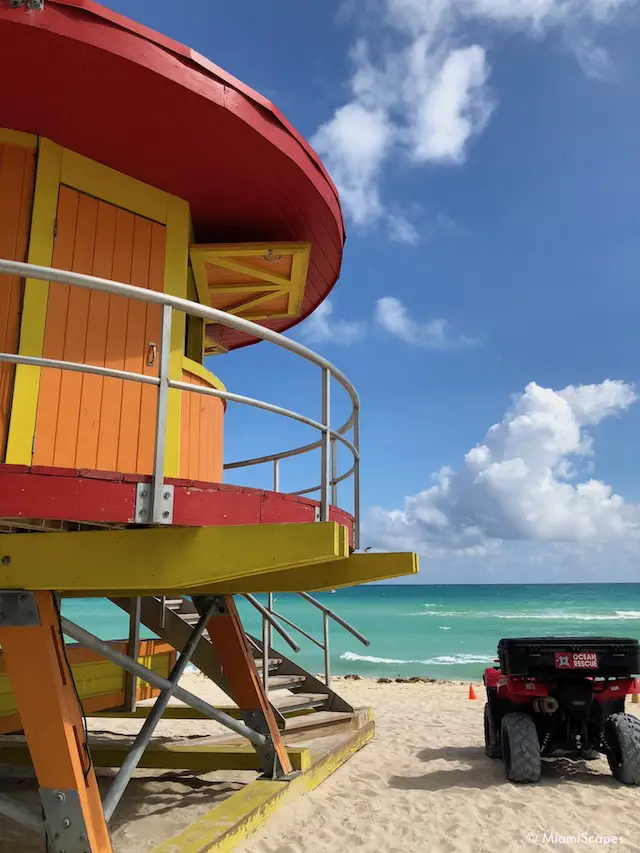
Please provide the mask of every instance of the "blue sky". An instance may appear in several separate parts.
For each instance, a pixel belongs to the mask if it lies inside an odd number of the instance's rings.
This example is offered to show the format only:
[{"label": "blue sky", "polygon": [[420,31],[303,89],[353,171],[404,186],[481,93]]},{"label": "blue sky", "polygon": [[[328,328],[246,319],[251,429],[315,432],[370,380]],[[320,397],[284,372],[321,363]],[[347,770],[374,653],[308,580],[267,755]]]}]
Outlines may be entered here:
[{"label": "blue sky", "polygon": [[[342,278],[331,297],[331,312],[305,322],[291,334],[339,365],[356,385],[362,400],[362,486],[365,544],[387,549],[416,548],[422,557],[422,582],[639,580],[640,484],[637,458],[640,406],[635,400],[639,358],[640,113],[638,109],[640,5],[633,0],[356,0],[344,3],[254,2],[209,4],[199,0],[111,0],[107,5],[193,47],[271,99],[318,149],[342,190],[348,233]],[[211,360],[209,366],[234,390],[319,416],[319,375],[290,356],[263,345]],[[263,413],[230,410],[226,431],[227,461],[279,450],[311,438],[306,431]],[[318,462],[299,460],[283,468],[282,489],[301,488],[318,480]],[[268,471],[233,476],[251,485],[269,486]]]}]

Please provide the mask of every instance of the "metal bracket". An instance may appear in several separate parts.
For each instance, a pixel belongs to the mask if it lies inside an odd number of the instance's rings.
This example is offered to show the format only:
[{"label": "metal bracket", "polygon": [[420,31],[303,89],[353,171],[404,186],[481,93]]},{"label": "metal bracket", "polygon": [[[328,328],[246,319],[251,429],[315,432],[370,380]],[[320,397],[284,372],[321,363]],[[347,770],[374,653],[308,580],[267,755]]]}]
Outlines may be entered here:
[{"label": "metal bracket", "polygon": [[4,628],[19,627],[32,627],[41,625],[37,603],[33,592],[9,590],[0,590],[0,627]]},{"label": "metal bracket", "polygon": [[[152,524],[152,495],[153,491],[151,483],[137,483],[136,488],[135,515],[135,523],[140,524]],[[164,524],[173,524],[174,485],[163,484],[162,501],[161,505],[163,521]]]},{"label": "metal bracket", "polygon": [[321,518],[321,510],[320,506],[316,506],[314,509],[314,522],[320,522]]},{"label": "metal bracket", "polygon": [[44,811],[46,827],[52,849],[50,853],[91,853],[91,848],[77,790],[54,790],[41,788],[39,792]]}]

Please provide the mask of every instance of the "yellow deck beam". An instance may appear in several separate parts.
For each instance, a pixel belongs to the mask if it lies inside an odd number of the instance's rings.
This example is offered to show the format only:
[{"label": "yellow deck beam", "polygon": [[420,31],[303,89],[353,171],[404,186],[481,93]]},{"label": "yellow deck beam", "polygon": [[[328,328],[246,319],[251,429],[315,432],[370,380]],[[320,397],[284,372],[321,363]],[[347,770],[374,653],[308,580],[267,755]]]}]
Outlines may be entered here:
[{"label": "yellow deck beam", "polygon": [[240,578],[222,583],[213,588],[213,592],[230,594],[278,592],[279,593],[304,591],[311,592],[351,586],[415,574],[419,571],[418,557],[415,553],[375,553],[353,554],[346,560],[334,560],[306,567],[277,571],[272,571],[258,577]]},{"label": "yellow deck beam", "polygon": [[[146,719],[152,710],[152,706],[139,705],[134,712],[113,710],[95,712],[87,715],[92,718],[111,719]],[[210,719],[205,714],[189,707],[177,706],[168,706],[163,713],[162,719],[179,720],[206,720]],[[215,705],[216,709],[236,719],[243,719],[243,713],[238,707],[229,705]],[[315,713],[313,709],[305,708],[289,711],[285,708],[281,713],[288,718],[292,717],[305,716]]]},{"label": "yellow deck beam", "polygon": [[[241,578],[346,559],[349,554],[347,528],[328,521],[324,523],[255,525],[200,528],[166,528],[54,533],[30,536],[4,536],[1,551],[0,580],[5,588],[36,590],[57,590],[69,596],[150,596],[176,591],[184,594],[213,592]],[[256,588],[254,582],[246,583],[251,590]]]},{"label": "yellow deck beam", "polygon": [[[197,773],[205,773],[218,770],[260,770],[257,753],[251,745],[245,746],[212,744],[194,745],[172,744],[163,744],[151,742],[145,751],[138,766],[145,769],[182,770],[187,769]],[[109,768],[121,766],[130,750],[130,742],[124,743],[111,743],[89,744],[93,767]],[[0,764],[19,766],[31,766],[31,760],[27,743],[6,742],[0,744]],[[311,767],[311,754],[308,748],[300,747],[286,747],[294,771],[305,771]]]}]

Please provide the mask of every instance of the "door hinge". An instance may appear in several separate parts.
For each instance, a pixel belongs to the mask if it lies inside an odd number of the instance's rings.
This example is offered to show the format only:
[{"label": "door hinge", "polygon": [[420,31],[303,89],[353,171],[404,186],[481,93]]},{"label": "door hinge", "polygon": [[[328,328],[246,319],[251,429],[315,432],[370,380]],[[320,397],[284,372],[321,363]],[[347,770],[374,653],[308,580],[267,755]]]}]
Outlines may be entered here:
[{"label": "door hinge", "polygon": [[54,237],[57,237],[58,231],[58,220],[57,217],[54,223],[54,232],[53,230]]},{"label": "door hinge", "polygon": [[35,453],[36,447],[36,434],[34,433],[32,444],[32,457]]}]

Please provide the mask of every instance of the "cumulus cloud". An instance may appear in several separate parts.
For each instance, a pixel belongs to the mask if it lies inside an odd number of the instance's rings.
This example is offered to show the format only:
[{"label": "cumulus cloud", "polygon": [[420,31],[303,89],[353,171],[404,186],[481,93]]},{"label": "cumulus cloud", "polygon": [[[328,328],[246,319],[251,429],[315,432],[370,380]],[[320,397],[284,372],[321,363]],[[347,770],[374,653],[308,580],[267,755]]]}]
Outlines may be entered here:
[{"label": "cumulus cloud", "polygon": [[523,542],[568,543],[577,547],[606,543],[640,543],[640,505],[628,503],[607,484],[592,477],[580,479],[576,473],[593,455],[593,438],[588,429],[627,410],[638,399],[632,386],[620,381],[605,380],[602,384],[573,386],[557,391],[530,383],[501,421],[490,428],[482,442],[470,450],[459,469],[444,468],[434,475],[432,485],[420,493],[406,498],[402,509],[373,508],[365,518],[363,544],[390,550],[414,550],[427,557],[495,557],[506,543]]},{"label": "cumulus cloud", "polygon": [[382,199],[380,185],[387,162],[400,156],[410,163],[462,164],[465,160],[471,140],[485,129],[498,99],[489,86],[490,70],[486,44],[466,42],[470,23],[482,24],[485,38],[520,33],[536,39],[556,32],[561,42],[574,54],[587,76],[602,79],[611,77],[613,67],[608,54],[596,41],[597,29],[612,21],[622,8],[634,5],[638,0],[373,0],[349,4],[349,13],[357,29],[366,30],[367,37],[358,39],[351,53],[352,72],[349,82],[350,96],[318,130],[311,142],[323,157],[339,188],[347,211],[359,226],[385,221],[389,235],[411,233],[404,229],[398,233]]},{"label": "cumulus cloud", "polygon": [[305,322],[301,329],[302,335],[310,342],[315,343],[330,342],[349,346],[364,336],[367,325],[363,322],[335,319],[333,315],[334,309],[331,301],[327,300],[318,306],[314,312]]},{"label": "cumulus cloud", "polygon": [[423,322],[413,319],[404,305],[400,300],[394,297],[383,297],[376,302],[375,321],[390,334],[410,345],[436,350],[447,350],[458,349],[477,345],[479,341],[473,338],[458,335],[447,320],[439,318]]}]

